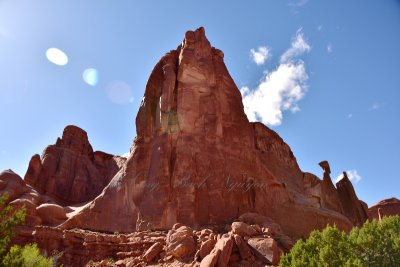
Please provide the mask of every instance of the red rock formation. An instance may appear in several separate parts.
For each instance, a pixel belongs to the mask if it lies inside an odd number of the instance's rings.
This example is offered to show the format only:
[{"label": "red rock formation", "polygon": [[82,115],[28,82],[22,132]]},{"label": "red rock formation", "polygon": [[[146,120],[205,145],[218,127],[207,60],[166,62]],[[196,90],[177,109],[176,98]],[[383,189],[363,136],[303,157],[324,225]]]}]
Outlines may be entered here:
[{"label": "red rock formation", "polygon": [[382,217],[387,216],[396,215],[400,215],[400,201],[396,198],[390,198],[381,201],[372,206],[368,209],[369,213],[369,218],[370,220],[375,219],[379,219],[378,211],[380,208],[380,213]]},{"label": "red rock formation", "polygon": [[100,151],[94,152],[88,140],[86,132],[75,126],[67,126],[64,130],[62,138],[58,138],[56,144],[48,146],[44,151],[41,157],[38,155],[34,155],[31,160],[26,174],[24,178],[25,182],[43,194],[47,195],[64,204],[69,205],[88,201],[94,199],[104,188],[125,162],[124,158],[113,156]]},{"label": "red rock formation", "polygon": [[[230,223],[242,213],[253,212],[270,216],[281,226],[284,232],[293,237],[306,236],[311,230],[325,227],[326,223],[335,224],[348,231],[352,225],[348,219],[340,213],[340,208],[323,203],[319,206],[315,206],[315,197],[304,190],[302,173],[289,147],[276,133],[260,123],[249,123],[243,109],[241,94],[229,74],[223,61],[223,53],[209,44],[202,27],[194,31],[187,32],[182,45],[168,53],[158,62],[150,76],[136,120],[137,136],[132,147],[130,156],[124,167],[113,179],[99,197],[63,225],[66,228],[80,227],[93,230],[130,232],[139,229],[168,229],[177,222],[192,226]],[[317,197],[322,198],[322,190]]]},{"label": "red rock formation", "polygon": [[350,220],[353,224],[357,226],[361,226],[368,218],[368,211],[361,201],[358,198],[352,185],[352,184],[347,175],[346,172],[343,172],[343,178],[336,183],[337,189],[344,213]]},{"label": "red rock formation", "polygon": [[[132,266],[141,262],[157,262],[168,266],[176,261],[190,263],[193,259],[199,266],[242,266],[247,263],[253,266],[263,266],[267,263],[277,264],[281,253],[290,249],[295,239],[307,236],[312,230],[324,228],[328,224],[335,224],[343,230],[349,230],[354,224],[359,225],[365,220],[366,205],[358,199],[349,180],[344,179],[337,184],[337,190],[331,181],[329,165],[326,161],[319,163],[324,170],[323,181],[311,173],[302,173],[290,148],[277,133],[260,123],[250,123],[244,113],[241,96],[223,61],[223,53],[209,44],[203,28],[186,33],[182,44],[161,58],[151,73],[136,120],[137,133],[128,160],[101,152],[94,152],[84,131],[74,126],[67,126],[61,139],[45,149],[41,157],[37,155],[32,157],[24,180],[9,170],[0,174],[0,192],[9,192],[11,205],[27,207],[28,223],[20,231],[20,242],[38,241],[40,247],[50,254],[55,250],[64,252],[62,260],[65,266],[81,266],[92,260],[104,265],[107,257],[115,257],[121,265]],[[108,234],[75,229],[77,228],[108,232],[136,232],[129,234]],[[50,225],[55,227],[42,227],[36,225]],[[170,230],[168,234],[159,230]]]}]

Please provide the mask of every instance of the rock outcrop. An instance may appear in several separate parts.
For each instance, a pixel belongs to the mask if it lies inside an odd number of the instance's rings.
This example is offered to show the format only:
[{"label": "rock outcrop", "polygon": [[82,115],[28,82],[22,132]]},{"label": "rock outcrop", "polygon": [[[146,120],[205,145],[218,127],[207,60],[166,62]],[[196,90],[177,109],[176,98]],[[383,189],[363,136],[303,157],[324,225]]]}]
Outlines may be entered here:
[{"label": "rock outcrop", "polygon": [[282,253],[291,249],[296,239],[307,236],[312,230],[335,224],[342,230],[348,231],[355,225],[361,225],[368,217],[366,204],[359,200],[347,175],[334,186],[330,177],[330,166],[326,160],[319,163],[324,171],[322,180],[312,173],[302,173],[290,148],[278,134],[261,123],[249,122],[244,112],[241,95],[224,64],[224,53],[210,45],[203,28],[186,33],[182,44],[162,57],[150,75],[136,120],[136,135],[128,159],[93,150],[85,131],[75,126],[67,126],[56,144],[48,146],[41,156],[33,155],[24,180],[10,170],[0,173],[0,193],[9,192],[9,203],[17,207],[25,206],[27,210],[27,221],[21,228],[16,242],[23,243],[34,241],[49,254],[55,251],[63,251],[62,261],[65,266],[82,266],[92,260],[105,267],[110,257],[117,259],[116,266],[135,266],[140,263],[157,263],[167,265],[188,263],[197,266],[264,266],[268,264],[277,264]]},{"label": "rock outcrop", "polygon": [[336,183],[337,189],[341,203],[342,203],[343,210],[346,217],[350,219],[355,226],[361,226],[368,218],[368,212],[367,205],[360,201],[357,196],[354,189],[352,184],[348,177],[346,172],[343,172],[343,178]]},{"label": "rock outcrop", "polygon": [[186,33],[182,44],[161,58],[150,75],[136,121],[137,135],[131,149],[131,154],[125,165],[114,177],[110,183],[96,199],[64,224],[64,228],[80,227],[93,230],[130,232],[138,229],[138,222],[149,229],[169,229],[177,222],[192,226],[229,223],[243,213],[252,212],[273,217],[287,235],[294,237],[306,236],[311,230],[323,228],[328,222],[348,231],[353,225],[341,212],[339,201],[332,201],[328,198],[316,205],[315,198],[323,199],[332,191],[336,200],[336,191],[333,186],[327,191],[323,181],[320,191],[309,189],[318,196],[310,194],[305,190],[303,182],[304,173],[300,169],[290,148],[275,132],[260,123],[250,123],[244,113],[241,95],[225,66],[222,52],[209,44],[203,28]]},{"label": "rock outcrop", "polygon": [[369,218],[370,220],[382,218],[385,216],[389,216],[400,215],[400,200],[396,198],[390,198],[381,201],[372,206],[368,209],[369,214]]},{"label": "rock outcrop", "polygon": [[122,166],[126,159],[98,151],[94,152],[88,140],[87,133],[83,130],[75,126],[70,125],[65,128],[61,139],[58,138],[56,144],[48,146],[43,152],[41,157],[36,154],[31,158],[27,172],[24,179],[27,184],[33,187],[41,193],[51,197],[63,204],[68,205],[85,202],[93,199],[100,193]]},{"label": "rock outcrop", "polygon": [[83,206],[86,202],[95,198],[100,193],[122,166],[126,160],[125,158],[111,155],[100,151],[93,152],[85,131],[75,126],[67,126],[64,130],[62,138],[57,140],[56,144],[48,146],[44,151],[42,157],[34,155],[31,160],[24,180],[10,169],[0,173],[0,194],[8,192],[8,203],[15,207],[25,207],[26,211],[25,226],[32,226],[40,225],[55,226],[65,222],[74,212]]}]

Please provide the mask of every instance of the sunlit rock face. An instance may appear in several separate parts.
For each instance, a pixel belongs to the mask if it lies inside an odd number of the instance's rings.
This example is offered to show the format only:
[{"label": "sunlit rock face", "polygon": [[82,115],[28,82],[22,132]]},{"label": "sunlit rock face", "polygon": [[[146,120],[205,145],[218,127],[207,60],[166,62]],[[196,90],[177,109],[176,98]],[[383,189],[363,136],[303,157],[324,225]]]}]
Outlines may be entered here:
[{"label": "sunlit rock face", "polygon": [[372,206],[368,209],[369,213],[369,218],[370,220],[377,219],[375,220],[381,219],[386,216],[389,216],[400,215],[400,200],[396,198],[389,198],[381,201]]},{"label": "sunlit rock face", "polygon": [[336,192],[327,200],[323,198],[324,186],[318,178],[301,171],[290,148],[274,131],[259,123],[249,123],[243,109],[241,94],[228,72],[223,60],[223,53],[209,44],[203,28],[186,32],[182,44],[161,58],[150,75],[136,120],[137,135],[132,146],[130,156],[125,164],[99,196],[78,213],[63,224],[64,228],[80,227],[87,229],[107,231],[130,231],[150,229],[169,229],[177,222],[192,226],[199,226],[230,223],[244,213],[253,212],[271,217],[280,225],[285,233],[293,237],[306,236],[311,230],[325,227],[327,223],[334,224],[347,231],[353,225],[341,212],[341,206],[330,207],[327,203],[340,203]]},{"label": "sunlit rock face", "polygon": [[85,202],[93,199],[100,194],[100,193],[122,166],[126,159],[98,151],[94,152],[88,140],[87,133],[78,127],[74,126],[67,126],[64,130],[62,138],[58,138],[56,144],[48,146],[43,152],[42,156],[36,155],[32,157],[26,174],[24,180],[27,184],[33,187],[41,193],[51,197],[63,205],[68,205]]}]

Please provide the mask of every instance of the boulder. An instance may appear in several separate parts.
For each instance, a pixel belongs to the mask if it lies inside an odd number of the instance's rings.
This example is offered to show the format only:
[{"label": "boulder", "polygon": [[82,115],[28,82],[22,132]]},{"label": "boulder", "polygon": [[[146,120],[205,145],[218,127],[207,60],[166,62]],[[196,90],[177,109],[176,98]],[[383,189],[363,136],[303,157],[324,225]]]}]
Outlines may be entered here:
[{"label": "boulder", "polygon": [[254,249],[256,258],[267,264],[271,264],[276,266],[279,265],[280,257],[282,253],[282,252],[279,248],[277,243],[274,239],[270,238],[251,238],[246,242]]},{"label": "boulder", "polygon": [[143,256],[143,260],[146,262],[150,262],[163,250],[163,246],[158,242],[156,242],[147,250]]},{"label": "boulder", "polygon": [[181,226],[176,229],[172,229],[168,232],[167,239],[167,251],[177,258],[181,259],[190,257],[194,255],[196,248],[195,242],[194,242],[192,229],[186,226]]},{"label": "boulder", "polygon": [[217,265],[218,260],[221,253],[221,250],[217,250],[213,251],[202,260],[200,264],[200,267],[213,267]]},{"label": "boulder", "polygon": [[252,253],[250,248],[246,241],[245,241],[238,235],[234,235],[234,237],[235,243],[238,249],[241,259],[248,261],[250,263],[254,262],[255,259],[253,253]]},{"label": "boulder", "polygon": [[211,239],[210,239],[203,242],[202,243],[198,252],[198,256],[200,259],[201,260],[207,256],[212,250],[213,249],[216,242],[215,240]]},{"label": "boulder", "polygon": [[216,266],[220,267],[224,267],[228,266],[229,259],[231,256],[232,249],[233,247],[233,243],[232,238],[228,237],[224,237],[224,238],[219,239],[215,245],[215,246],[211,254],[216,254],[215,250],[216,251],[217,250],[221,251],[218,258],[217,264]]},{"label": "boulder", "polygon": [[243,222],[233,222],[231,226],[232,228],[232,233],[241,236],[253,236],[258,234],[259,232],[253,227]]}]

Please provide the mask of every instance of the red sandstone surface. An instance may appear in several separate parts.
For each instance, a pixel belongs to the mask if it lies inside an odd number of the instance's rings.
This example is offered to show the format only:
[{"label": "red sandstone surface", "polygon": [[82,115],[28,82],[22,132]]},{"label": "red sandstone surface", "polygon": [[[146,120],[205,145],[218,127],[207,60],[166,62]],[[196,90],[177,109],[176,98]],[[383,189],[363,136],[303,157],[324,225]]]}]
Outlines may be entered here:
[{"label": "red sandstone surface", "polygon": [[369,217],[371,220],[374,219],[379,219],[379,212],[382,219],[384,216],[399,215],[400,215],[400,200],[396,198],[390,198],[381,201],[376,204],[372,206],[368,209],[369,213]]},{"label": "red sandstone surface", "polygon": [[[290,148],[278,134],[261,123],[249,122],[243,110],[242,98],[224,63],[224,53],[210,45],[203,28],[186,32],[182,44],[162,57],[150,75],[136,120],[136,135],[128,159],[93,150],[86,132],[75,126],[67,126],[56,144],[48,146],[41,156],[33,155],[24,179],[9,170],[0,173],[0,193],[9,192],[9,202],[15,206],[25,206],[27,210],[27,222],[20,229],[16,243],[37,242],[40,248],[49,254],[56,250],[64,253],[61,259],[65,266],[93,265],[98,266],[144,266],[149,263],[171,266],[261,266],[268,264],[278,265],[280,254],[290,249],[296,239],[307,236],[313,229],[322,229],[328,224],[334,224],[346,231],[368,219],[367,205],[359,200],[347,175],[334,186],[330,177],[330,166],[326,160],[319,163],[324,171],[322,180],[312,173],[302,173]],[[112,263],[109,258],[114,258],[118,262]]]}]

